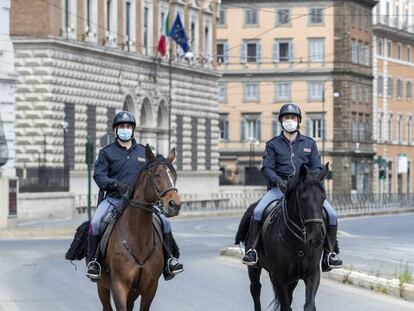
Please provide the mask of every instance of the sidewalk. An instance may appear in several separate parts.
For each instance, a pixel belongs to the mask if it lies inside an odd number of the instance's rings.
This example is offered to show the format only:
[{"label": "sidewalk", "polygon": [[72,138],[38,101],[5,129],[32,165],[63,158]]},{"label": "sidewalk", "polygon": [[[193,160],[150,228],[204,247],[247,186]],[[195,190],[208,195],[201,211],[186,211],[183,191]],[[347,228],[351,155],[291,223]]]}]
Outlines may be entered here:
[{"label": "sidewalk", "polygon": [[[403,283],[402,285],[398,279],[389,279],[378,277],[364,273],[343,269],[337,269],[329,272],[322,273],[322,277],[337,281],[343,283],[385,294],[406,300],[414,302],[414,284],[409,284]],[[239,247],[232,246],[221,250],[220,255],[233,257],[240,261],[243,255],[243,254]]]}]

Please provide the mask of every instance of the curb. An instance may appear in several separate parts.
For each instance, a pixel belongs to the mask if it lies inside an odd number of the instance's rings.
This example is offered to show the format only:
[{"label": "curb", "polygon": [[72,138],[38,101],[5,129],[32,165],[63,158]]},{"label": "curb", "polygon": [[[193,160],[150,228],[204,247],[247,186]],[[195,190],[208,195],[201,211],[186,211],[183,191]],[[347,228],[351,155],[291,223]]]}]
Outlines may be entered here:
[{"label": "curb", "polygon": [[[360,272],[343,269],[337,269],[322,274],[322,277],[337,281],[343,283],[381,293],[409,301],[414,301],[414,284],[409,284],[403,283],[402,285],[398,279],[386,279]],[[239,247],[228,247],[221,250],[219,255],[233,257],[241,259],[242,257],[242,252]]]}]

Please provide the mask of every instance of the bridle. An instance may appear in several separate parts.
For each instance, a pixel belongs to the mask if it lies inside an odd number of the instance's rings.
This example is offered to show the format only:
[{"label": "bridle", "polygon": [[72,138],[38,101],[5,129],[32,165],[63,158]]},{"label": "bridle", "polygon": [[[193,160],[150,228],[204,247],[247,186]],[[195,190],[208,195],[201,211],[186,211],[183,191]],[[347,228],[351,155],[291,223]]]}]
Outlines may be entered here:
[{"label": "bridle", "polygon": [[[178,191],[172,182],[171,185],[167,189],[163,190],[158,188],[157,184],[154,179],[154,174],[153,170],[159,165],[165,165],[168,169],[168,164],[163,162],[166,162],[164,161],[155,161],[153,162],[148,164],[146,169],[143,171],[147,171],[147,174],[146,179],[148,179],[153,188],[153,189],[157,196],[158,200],[162,200],[163,197],[168,193],[172,191],[176,191],[178,194]],[[128,205],[129,203],[132,207],[136,207],[152,213],[154,209],[154,203],[144,202],[136,200],[135,200],[131,199],[127,199]]]},{"label": "bridle", "polygon": [[[300,224],[298,224],[289,217],[288,213],[287,202],[286,197],[283,198],[282,207],[282,216],[285,226],[293,236],[303,244],[307,245],[306,241],[307,239],[307,234],[306,225],[310,223],[317,223],[321,224],[323,232],[323,236],[327,235],[326,234],[326,230],[323,218],[314,218],[306,219],[303,214],[303,207],[299,198],[300,192],[298,188],[296,190],[296,195],[295,202],[298,209],[299,213]],[[305,251],[301,250],[298,250],[294,248],[286,242],[281,232],[278,233],[284,243],[295,252],[296,252],[299,257],[303,257]],[[279,230],[281,228],[279,223]]]}]

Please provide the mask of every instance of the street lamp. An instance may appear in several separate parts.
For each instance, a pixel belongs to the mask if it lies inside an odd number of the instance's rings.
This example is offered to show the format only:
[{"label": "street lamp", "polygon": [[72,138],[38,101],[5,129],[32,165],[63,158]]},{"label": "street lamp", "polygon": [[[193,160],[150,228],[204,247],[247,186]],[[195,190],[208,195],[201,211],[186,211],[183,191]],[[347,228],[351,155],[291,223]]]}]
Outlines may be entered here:
[{"label": "street lamp", "polygon": [[[322,96],[322,112],[323,116],[322,123],[323,127],[322,138],[322,163],[324,166],[325,162],[325,151],[326,131],[326,118],[325,103],[326,83],[329,80],[325,80],[323,85]],[[340,93],[336,91],[334,91],[332,95],[333,95],[334,98],[338,98],[340,97]]]}]

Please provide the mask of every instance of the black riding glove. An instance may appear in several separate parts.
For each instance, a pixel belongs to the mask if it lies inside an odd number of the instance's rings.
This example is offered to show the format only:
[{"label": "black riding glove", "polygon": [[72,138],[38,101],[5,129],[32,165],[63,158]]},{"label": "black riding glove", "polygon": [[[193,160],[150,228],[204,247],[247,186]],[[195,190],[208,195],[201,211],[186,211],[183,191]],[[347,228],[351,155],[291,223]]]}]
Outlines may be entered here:
[{"label": "black riding glove", "polygon": [[126,195],[129,189],[129,186],[127,184],[120,182],[116,181],[118,182],[115,182],[114,187],[118,192],[118,193],[122,195]]},{"label": "black riding glove", "polygon": [[282,191],[281,192],[285,193],[287,189],[287,184],[289,183],[285,180],[282,180],[282,179],[278,181],[277,184],[278,188]]}]

